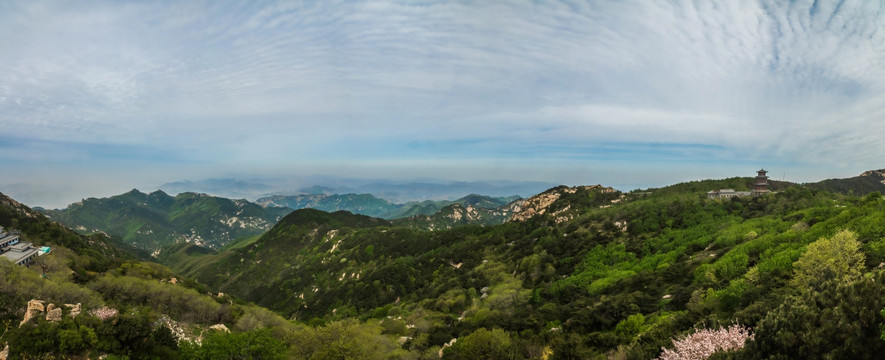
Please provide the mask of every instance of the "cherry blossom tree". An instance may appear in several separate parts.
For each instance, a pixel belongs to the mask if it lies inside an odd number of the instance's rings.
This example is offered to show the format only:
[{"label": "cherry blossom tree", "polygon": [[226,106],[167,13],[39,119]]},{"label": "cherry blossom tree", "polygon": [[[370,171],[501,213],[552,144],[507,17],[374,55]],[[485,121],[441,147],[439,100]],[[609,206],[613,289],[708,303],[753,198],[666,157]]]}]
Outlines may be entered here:
[{"label": "cherry blossom tree", "polygon": [[747,327],[735,324],[729,327],[715,330],[707,329],[699,329],[694,333],[680,339],[672,339],[674,349],[662,348],[662,353],[659,358],[661,360],[701,360],[706,359],[716,352],[721,351],[729,351],[743,348],[746,341],[753,339],[753,335]]}]

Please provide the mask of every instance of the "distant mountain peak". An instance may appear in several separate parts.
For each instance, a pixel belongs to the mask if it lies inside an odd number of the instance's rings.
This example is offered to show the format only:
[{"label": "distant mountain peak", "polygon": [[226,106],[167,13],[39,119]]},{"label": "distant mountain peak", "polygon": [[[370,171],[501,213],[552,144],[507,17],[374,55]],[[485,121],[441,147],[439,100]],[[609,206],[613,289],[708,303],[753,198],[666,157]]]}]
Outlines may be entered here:
[{"label": "distant mountain peak", "polygon": [[20,213],[24,214],[25,216],[33,218],[38,217],[43,217],[43,215],[37,212],[25,205],[7,196],[0,192],[0,206],[8,207],[13,209]]},{"label": "distant mountain peak", "polygon": [[[561,200],[569,195],[584,192],[594,191],[602,193],[614,193],[618,190],[600,185],[594,185],[570,187],[561,185],[529,198],[519,203],[514,203],[514,213],[511,217],[510,221],[524,221],[537,215],[551,214],[555,215],[559,215],[571,209],[571,204],[562,204]],[[557,217],[557,221],[569,219],[565,216]]]},{"label": "distant mountain peak", "polygon": [[126,193],[106,198],[91,198],[69,205],[66,209],[53,211],[44,210],[44,214],[61,223],[82,232],[88,233],[101,231],[121,238],[125,242],[143,250],[154,251],[164,246],[179,242],[189,242],[215,249],[239,237],[250,236],[266,231],[291,209],[281,208],[266,208],[244,200],[235,200],[217,197],[201,193],[181,193],[173,198],[160,189],[148,195],[134,189]]},{"label": "distant mountain peak", "polygon": [[870,170],[866,171],[859,176],[873,176],[881,178],[885,178],[885,169],[880,169],[878,170]]},{"label": "distant mountain peak", "polygon": [[852,194],[861,196],[873,192],[885,193],[885,169],[869,170],[857,176],[849,178],[835,179],[829,179],[813,183],[806,183],[804,186],[817,189],[846,194]]}]

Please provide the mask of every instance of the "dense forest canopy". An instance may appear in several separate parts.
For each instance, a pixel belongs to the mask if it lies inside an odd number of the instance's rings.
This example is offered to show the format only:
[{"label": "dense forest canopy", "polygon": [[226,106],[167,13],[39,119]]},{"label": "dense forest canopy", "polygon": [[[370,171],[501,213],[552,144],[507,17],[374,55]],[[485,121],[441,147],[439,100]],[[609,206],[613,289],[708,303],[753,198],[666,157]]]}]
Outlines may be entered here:
[{"label": "dense forest canopy", "polygon": [[[210,358],[236,353],[239,358],[442,358],[583,359],[589,358],[676,359],[693,350],[717,358],[873,358],[884,349],[885,303],[885,199],[876,191],[860,198],[785,183],[770,195],[713,200],[705,196],[706,188],[740,188],[740,179],[679,184],[666,188],[623,193],[599,187],[557,187],[537,196],[552,200],[533,216],[494,226],[462,226],[436,232],[399,227],[386,221],[344,212],[330,213],[307,209],[290,213],[265,234],[215,251],[190,244],[173,245],[159,254],[161,265],[139,261],[110,245],[106,255],[80,243],[90,240],[39,217],[22,216],[15,208],[2,207],[0,225],[18,227],[32,241],[57,245],[60,251],[40,261],[52,263],[48,278],[41,278],[39,269],[5,265],[1,292],[4,321],[18,324],[27,301],[34,296],[51,303],[81,303],[87,309],[111,308],[119,311],[114,320],[103,320],[89,312],[57,322],[33,321],[18,328],[10,326],[2,336],[14,357],[113,354],[139,358],[159,357]],[[57,341],[31,342],[23,340],[46,334],[56,334]],[[125,333],[120,324],[137,324],[135,333]],[[700,343],[718,343],[722,346],[697,350]],[[221,323],[232,332],[208,330]],[[184,337],[166,334],[181,327]]]}]

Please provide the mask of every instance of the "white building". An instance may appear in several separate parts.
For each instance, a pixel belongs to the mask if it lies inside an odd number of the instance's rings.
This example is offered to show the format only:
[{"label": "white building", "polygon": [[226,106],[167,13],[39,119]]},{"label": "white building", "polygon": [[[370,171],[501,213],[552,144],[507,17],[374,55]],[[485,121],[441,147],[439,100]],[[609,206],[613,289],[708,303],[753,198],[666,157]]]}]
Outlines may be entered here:
[{"label": "white building", "polygon": [[747,196],[751,196],[752,193],[749,191],[736,191],[732,189],[721,189],[717,190],[712,190],[707,193],[709,199],[718,199],[736,197]]},{"label": "white building", "polygon": [[0,256],[9,260],[18,265],[28,265],[33,262],[33,259],[40,255],[40,249],[34,247],[32,243],[20,241],[20,235],[7,233],[1,226],[0,229]]}]

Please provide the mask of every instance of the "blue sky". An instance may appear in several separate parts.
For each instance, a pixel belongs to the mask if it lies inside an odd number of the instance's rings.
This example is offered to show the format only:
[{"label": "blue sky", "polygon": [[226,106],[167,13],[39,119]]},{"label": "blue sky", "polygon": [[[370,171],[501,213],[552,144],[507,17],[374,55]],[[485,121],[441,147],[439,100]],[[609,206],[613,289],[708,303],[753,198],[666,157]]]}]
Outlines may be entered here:
[{"label": "blue sky", "polygon": [[165,182],[188,179],[332,176],[379,179],[526,180],[570,184],[601,183],[627,189],[700,179],[750,175],[762,165],[793,182],[852,176],[885,166],[885,21],[885,5],[880,1],[407,1],[1,1],[0,6],[0,154],[0,191],[31,205],[58,206],[90,196],[106,196],[137,187],[147,190]]}]

